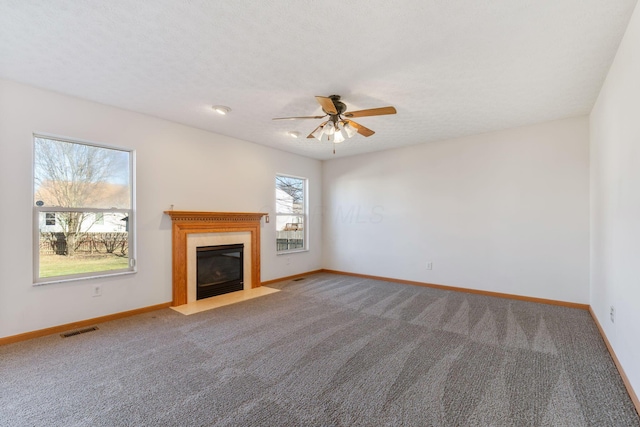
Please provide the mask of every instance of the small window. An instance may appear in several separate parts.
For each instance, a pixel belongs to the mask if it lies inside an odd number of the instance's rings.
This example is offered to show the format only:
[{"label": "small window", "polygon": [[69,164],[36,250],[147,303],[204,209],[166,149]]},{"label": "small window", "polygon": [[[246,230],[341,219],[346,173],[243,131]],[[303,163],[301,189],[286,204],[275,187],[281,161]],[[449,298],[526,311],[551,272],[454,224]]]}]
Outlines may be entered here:
[{"label": "small window", "polygon": [[102,212],[97,212],[95,215],[95,224],[98,225],[104,225],[104,213]]},{"label": "small window", "polygon": [[276,238],[277,252],[298,251],[307,249],[307,228],[308,223],[307,208],[307,179],[303,178],[281,175],[276,175]]},{"label": "small window", "polygon": [[55,226],[56,224],[56,220],[55,213],[51,213],[47,212],[49,213],[45,213],[45,225],[50,226]]},{"label": "small window", "polygon": [[133,187],[132,183],[133,151],[100,146],[86,143],[34,135],[34,283],[41,283],[122,273],[134,271],[133,244]]}]

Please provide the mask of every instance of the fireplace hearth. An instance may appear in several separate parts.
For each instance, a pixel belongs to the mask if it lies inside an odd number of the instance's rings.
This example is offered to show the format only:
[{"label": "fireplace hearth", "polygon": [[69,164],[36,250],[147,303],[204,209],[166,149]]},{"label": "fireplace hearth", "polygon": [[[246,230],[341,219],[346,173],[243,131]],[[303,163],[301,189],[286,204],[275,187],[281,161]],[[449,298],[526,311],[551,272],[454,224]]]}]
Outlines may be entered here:
[{"label": "fireplace hearth", "polygon": [[230,245],[224,245],[196,247],[197,257],[197,293],[196,297],[198,300],[235,291],[243,290],[244,286],[243,265],[243,254],[244,244],[234,244]]}]

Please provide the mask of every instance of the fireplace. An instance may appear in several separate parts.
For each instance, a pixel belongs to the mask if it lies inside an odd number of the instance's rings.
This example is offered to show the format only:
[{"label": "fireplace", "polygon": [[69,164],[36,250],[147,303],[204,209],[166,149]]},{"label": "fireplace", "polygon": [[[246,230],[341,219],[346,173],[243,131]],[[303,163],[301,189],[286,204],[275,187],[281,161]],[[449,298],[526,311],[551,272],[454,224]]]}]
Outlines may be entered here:
[{"label": "fireplace", "polygon": [[243,269],[243,256],[244,244],[232,244],[230,245],[204,246],[196,248],[197,256],[197,277],[196,281],[197,289],[197,300],[236,291],[243,290],[244,286]]},{"label": "fireplace", "polygon": [[[171,218],[172,226],[172,271],[173,281],[172,286],[173,296],[172,305],[177,306],[196,301],[196,247],[203,246],[244,243],[246,250],[244,254],[244,285],[248,288],[255,288],[261,286],[260,275],[260,239],[261,219],[267,213],[208,212],[186,211],[164,211]],[[194,240],[199,242],[190,249],[190,242]],[[214,242],[209,236],[220,236]],[[226,236],[232,236],[226,241],[222,241]],[[193,262],[187,260],[193,258]]]}]

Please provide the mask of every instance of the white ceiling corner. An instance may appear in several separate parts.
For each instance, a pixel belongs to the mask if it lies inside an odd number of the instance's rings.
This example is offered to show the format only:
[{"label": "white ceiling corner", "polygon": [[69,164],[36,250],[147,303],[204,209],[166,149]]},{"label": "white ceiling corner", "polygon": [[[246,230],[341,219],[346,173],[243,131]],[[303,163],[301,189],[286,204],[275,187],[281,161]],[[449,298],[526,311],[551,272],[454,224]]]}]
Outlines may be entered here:
[{"label": "white ceiling corner", "polygon": [[[0,77],[139,112],[317,159],[326,159],[451,138],[585,114],[591,110],[637,0],[508,0],[476,1],[403,0],[395,2],[376,0],[325,1],[293,0],[262,2],[253,0],[184,2],[180,0],[138,1],[0,0]],[[271,121],[273,117],[322,114],[314,96],[340,94],[350,110],[395,105],[398,115],[360,118],[356,121],[377,132],[369,138],[357,136],[340,144],[334,157],[331,145],[304,138],[321,120]],[[228,105],[234,111],[221,120],[210,108],[214,104]],[[292,139],[285,132],[299,131],[302,138]]]}]

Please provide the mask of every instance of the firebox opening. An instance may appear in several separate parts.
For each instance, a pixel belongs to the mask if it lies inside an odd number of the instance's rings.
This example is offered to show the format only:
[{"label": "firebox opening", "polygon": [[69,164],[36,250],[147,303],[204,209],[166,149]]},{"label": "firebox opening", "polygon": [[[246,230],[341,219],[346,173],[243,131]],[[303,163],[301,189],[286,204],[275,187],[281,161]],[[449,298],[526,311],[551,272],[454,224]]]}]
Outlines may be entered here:
[{"label": "firebox opening", "polygon": [[231,245],[224,245],[197,247],[197,288],[196,299],[201,299],[236,291],[243,290],[244,286],[243,273],[243,254],[244,244],[235,244]]}]

